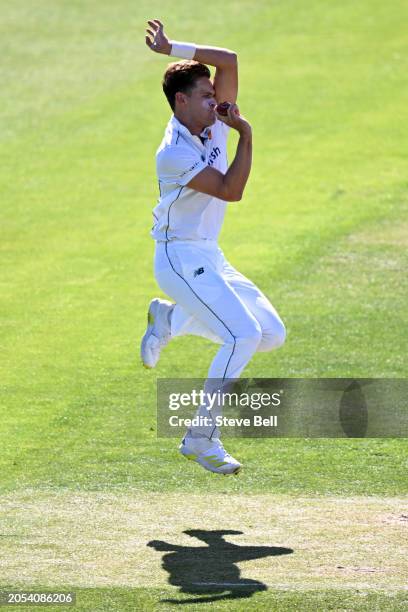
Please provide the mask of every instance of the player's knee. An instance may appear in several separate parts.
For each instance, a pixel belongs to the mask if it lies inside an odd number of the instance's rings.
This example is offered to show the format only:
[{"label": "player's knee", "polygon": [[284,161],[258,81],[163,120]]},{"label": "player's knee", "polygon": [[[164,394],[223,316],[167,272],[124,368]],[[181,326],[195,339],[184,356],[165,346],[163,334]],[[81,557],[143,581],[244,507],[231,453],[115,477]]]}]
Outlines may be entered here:
[{"label": "player's knee", "polygon": [[262,337],[258,350],[262,352],[266,352],[277,349],[283,345],[285,341],[286,337],[286,329],[282,321],[278,320],[274,320],[273,327],[263,330]]},{"label": "player's knee", "polygon": [[236,339],[237,343],[249,345],[254,347],[254,351],[257,348],[262,338],[262,331],[261,327],[258,322],[254,319],[248,319],[244,331],[243,329]]},{"label": "player's knee", "polygon": [[278,348],[282,346],[285,342],[286,338],[286,330],[285,326],[282,321],[279,321],[279,323],[275,331],[275,335],[274,348]]}]

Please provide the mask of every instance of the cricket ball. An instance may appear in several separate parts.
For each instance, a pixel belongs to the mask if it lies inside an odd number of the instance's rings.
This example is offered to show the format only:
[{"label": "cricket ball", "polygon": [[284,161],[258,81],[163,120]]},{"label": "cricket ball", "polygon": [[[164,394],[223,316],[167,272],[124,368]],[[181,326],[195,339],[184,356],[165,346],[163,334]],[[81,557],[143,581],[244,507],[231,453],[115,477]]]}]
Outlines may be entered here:
[{"label": "cricket ball", "polygon": [[224,116],[228,116],[228,110],[230,106],[230,103],[228,102],[225,102],[218,104],[215,109],[218,114]]}]

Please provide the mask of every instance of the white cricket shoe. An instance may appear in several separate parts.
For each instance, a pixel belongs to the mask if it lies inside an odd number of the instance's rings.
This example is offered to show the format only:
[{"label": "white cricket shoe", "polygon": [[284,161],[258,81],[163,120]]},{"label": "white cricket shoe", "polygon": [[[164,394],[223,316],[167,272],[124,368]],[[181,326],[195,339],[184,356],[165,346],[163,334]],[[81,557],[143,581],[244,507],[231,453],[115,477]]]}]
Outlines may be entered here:
[{"label": "white cricket shoe", "polygon": [[183,439],[179,447],[180,453],[188,459],[196,462],[209,471],[225,475],[233,474],[237,475],[243,466],[235,459],[227,453],[219,439],[210,440],[206,438],[193,438],[187,434]]},{"label": "white cricket shoe", "polygon": [[141,359],[145,368],[154,368],[159,360],[161,349],[171,340],[170,325],[170,312],[174,306],[171,302],[159,298],[155,298],[150,303],[148,311],[148,321],[147,328],[141,342]]}]

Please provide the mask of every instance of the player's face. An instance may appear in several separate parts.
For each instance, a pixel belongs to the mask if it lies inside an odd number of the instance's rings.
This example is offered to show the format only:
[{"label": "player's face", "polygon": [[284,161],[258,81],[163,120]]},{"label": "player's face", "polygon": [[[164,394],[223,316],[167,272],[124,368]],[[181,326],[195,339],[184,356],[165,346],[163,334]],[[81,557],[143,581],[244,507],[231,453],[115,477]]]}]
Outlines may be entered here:
[{"label": "player's face", "polygon": [[205,77],[201,77],[197,82],[189,97],[189,105],[192,119],[198,123],[200,123],[205,127],[214,124],[215,120],[216,120],[215,109],[217,103],[215,97],[215,91],[211,80]]}]

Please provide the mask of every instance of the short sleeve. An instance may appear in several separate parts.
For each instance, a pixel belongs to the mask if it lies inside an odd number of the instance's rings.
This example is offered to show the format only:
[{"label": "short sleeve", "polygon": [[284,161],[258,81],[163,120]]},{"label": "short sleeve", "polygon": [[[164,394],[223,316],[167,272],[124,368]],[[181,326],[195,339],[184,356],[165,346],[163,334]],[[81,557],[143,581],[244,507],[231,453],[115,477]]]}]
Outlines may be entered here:
[{"label": "short sleeve", "polygon": [[183,186],[187,185],[197,174],[207,167],[205,160],[202,160],[199,152],[184,146],[168,146],[161,150],[157,156],[157,173],[160,181],[166,183],[176,183]]}]

